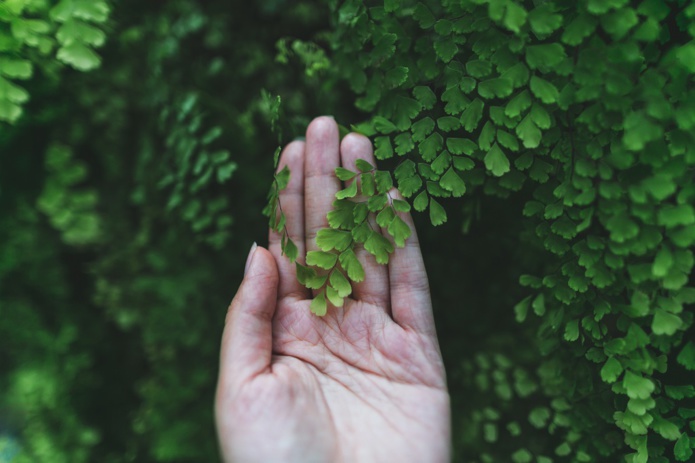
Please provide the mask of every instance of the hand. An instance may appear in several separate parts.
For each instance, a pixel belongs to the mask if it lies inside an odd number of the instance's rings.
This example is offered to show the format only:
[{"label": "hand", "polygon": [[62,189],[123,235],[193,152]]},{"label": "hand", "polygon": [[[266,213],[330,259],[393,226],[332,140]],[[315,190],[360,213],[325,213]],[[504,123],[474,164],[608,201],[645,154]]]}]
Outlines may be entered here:
[{"label": "hand", "polygon": [[[450,409],[443,365],[436,336],[426,273],[416,235],[409,237],[404,248],[396,248],[388,266],[378,265],[370,254],[362,249],[357,253],[367,273],[365,281],[353,285],[354,291],[342,309],[329,306],[327,315],[318,318],[309,311],[312,294],[297,282],[294,265],[281,255],[280,237],[271,231],[269,250],[254,246],[250,254],[245,277],[229,309],[222,343],[220,375],[216,401],[216,422],[225,462],[327,462],[331,463],[412,462],[444,462],[450,459]],[[375,164],[369,139],[357,134],[349,134],[340,142],[337,125],[329,116],[315,119],[307,129],[306,142],[289,143],[281,156],[280,167],[289,166],[291,179],[280,200],[287,219],[287,228],[301,255],[317,249],[314,239],[318,230],[328,226],[326,216],[341,185],[333,170],[340,165],[353,170],[358,157]],[[400,216],[415,230],[411,217],[404,213]]]}]

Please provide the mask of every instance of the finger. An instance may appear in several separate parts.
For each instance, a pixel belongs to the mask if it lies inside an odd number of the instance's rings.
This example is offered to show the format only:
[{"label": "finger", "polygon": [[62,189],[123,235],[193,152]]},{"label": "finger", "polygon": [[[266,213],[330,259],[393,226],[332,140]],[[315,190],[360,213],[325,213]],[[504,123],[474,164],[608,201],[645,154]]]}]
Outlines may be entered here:
[{"label": "finger", "polygon": [[[386,266],[378,264],[373,255],[366,251],[363,246],[359,246],[355,250],[357,256],[364,268],[367,276],[363,282],[353,284],[353,298],[383,307],[388,311],[390,301],[388,271]],[[342,140],[340,148],[342,166],[353,171],[357,171],[356,164],[357,159],[362,159],[373,165],[376,164],[371,143],[367,137],[354,133],[350,133]],[[370,213],[368,219],[373,229],[379,230],[373,213]],[[363,201],[368,198],[358,197],[356,201]]]},{"label": "finger", "polygon": [[333,118],[324,116],[314,119],[310,124],[306,133],[305,160],[304,168],[305,176],[304,212],[305,230],[305,242],[307,251],[317,250],[315,239],[318,230],[328,227],[327,214],[332,208],[332,204],[335,198],[335,193],[340,190],[341,185],[334,172],[340,163],[339,152],[339,136],[338,127]]},{"label": "finger", "polygon": [[277,293],[279,277],[275,260],[270,252],[260,247],[254,247],[251,252],[247,271],[240,287],[229,308],[222,340],[220,366],[220,378],[218,386],[222,394],[244,382],[268,370],[270,366],[272,349],[272,320],[277,302]]},{"label": "finger", "polygon": [[[290,238],[297,246],[299,256],[304,256],[305,252],[304,231],[304,160],[305,146],[304,142],[295,141],[285,147],[279,161],[278,172],[286,166],[290,169],[290,180],[286,188],[279,193],[279,199],[282,210],[286,218],[286,229]],[[305,300],[310,295],[307,289],[297,281],[295,265],[282,255],[281,243],[282,235],[271,229],[269,235],[269,249],[277,263],[279,272],[279,281],[278,298],[294,297]]]},{"label": "finger", "polygon": [[[403,248],[396,247],[389,261],[388,268],[391,297],[391,310],[394,321],[400,325],[409,328],[427,335],[436,337],[429,286],[426,272],[415,227],[410,213],[403,213],[396,213],[405,221],[412,231],[412,235],[406,240]],[[396,189],[391,189],[390,196],[394,199],[404,199]],[[392,237],[383,229],[384,234],[393,242]]]}]

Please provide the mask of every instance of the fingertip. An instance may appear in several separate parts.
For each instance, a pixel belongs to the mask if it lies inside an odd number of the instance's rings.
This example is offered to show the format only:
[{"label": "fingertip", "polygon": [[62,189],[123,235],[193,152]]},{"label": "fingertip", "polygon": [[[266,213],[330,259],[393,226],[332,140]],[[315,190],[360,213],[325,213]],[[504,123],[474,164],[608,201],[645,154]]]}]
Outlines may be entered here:
[{"label": "fingertip", "polygon": [[306,135],[306,140],[321,139],[333,136],[338,137],[339,132],[337,123],[333,117],[329,116],[320,116],[313,119],[307,128]]},{"label": "fingertip", "polygon": [[277,286],[279,277],[278,274],[277,264],[270,251],[263,247],[257,246],[251,257],[246,274],[244,278],[244,283],[248,280],[256,280],[260,279],[269,286]]},{"label": "fingertip", "polygon": [[354,133],[350,133],[343,138],[340,148],[343,167],[353,170],[356,169],[356,163],[357,159],[362,159],[372,164],[375,164],[372,143],[368,138],[360,134]]}]

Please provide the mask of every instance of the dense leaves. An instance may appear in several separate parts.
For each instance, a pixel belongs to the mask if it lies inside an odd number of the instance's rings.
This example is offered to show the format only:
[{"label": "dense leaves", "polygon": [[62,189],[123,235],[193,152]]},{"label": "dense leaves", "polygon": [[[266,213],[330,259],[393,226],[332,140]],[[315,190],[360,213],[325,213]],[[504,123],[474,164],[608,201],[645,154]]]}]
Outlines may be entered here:
[{"label": "dense leaves", "polygon": [[[454,401],[456,461],[495,462],[690,461],[695,447],[693,309],[695,290],[691,285],[695,223],[692,177],[695,160],[694,119],[695,8],[690,1],[589,0],[580,2],[502,0],[287,2],[133,2],[9,0],[0,3],[0,260],[2,356],[0,366],[2,394],[0,452],[15,446],[19,461],[214,461],[216,452],[210,409],[219,333],[227,301],[240,274],[248,245],[265,233],[257,215],[278,143],[263,127],[283,129],[281,144],[300,134],[310,115],[331,113],[373,139],[379,165],[335,172],[346,185],[318,238],[319,250],[297,267],[299,279],[317,294],[310,309],[319,316],[344,304],[354,283],[369,278],[354,251],[361,245],[383,264],[411,232],[399,217],[409,206],[389,194],[394,185],[436,231],[418,227],[428,261],[440,335]],[[288,258],[302,260],[286,232],[277,194],[292,174],[282,170],[272,183],[269,214]],[[364,112],[356,117],[347,100]],[[368,226],[370,213],[381,232]]]}]

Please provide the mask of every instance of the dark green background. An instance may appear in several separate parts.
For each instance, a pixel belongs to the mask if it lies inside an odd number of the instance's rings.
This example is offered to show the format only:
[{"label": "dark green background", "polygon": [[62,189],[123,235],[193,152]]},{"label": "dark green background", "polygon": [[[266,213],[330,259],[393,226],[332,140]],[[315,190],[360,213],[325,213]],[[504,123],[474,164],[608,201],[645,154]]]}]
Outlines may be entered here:
[{"label": "dark green background", "polygon": [[[209,462],[217,458],[212,415],[218,348],[226,307],[241,279],[246,254],[252,242],[266,243],[266,219],[260,214],[272,173],[272,156],[278,141],[271,131],[261,95],[262,88],[283,97],[282,142],[299,136],[312,116],[331,114],[345,127],[369,117],[353,108],[353,93],[327,72],[307,77],[300,58],[283,65],[275,61],[277,40],[286,37],[317,41],[329,26],[329,13],[323,1],[125,1],[115,2],[101,68],[93,72],[37,73],[27,86],[33,97],[17,125],[0,127],[0,431],[21,441],[23,452],[17,461],[64,462]],[[526,329],[516,323],[511,308],[524,294],[517,284],[519,274],[534,271],[533,251],[522,245],[521,235],[528,232],[521,215],[524,193],[504,201],[477,195],[449,204],[450,222],[436,229],[416,216],[433,293],[437,323],[453,400],[454,442],[459,460],[477,454],[485,444],[474,425],[498,400],[475,376],[491,359],[497,384],[519,383],[537,362]],[[206,152],[229,151],[225,166],[237,165],[231,177],[222,181],[195,173],[195,164]],[[525,416],[535,403],[505,404],[507,417]],[[200,142],[211,129],[221,128],[221,135],[204,148]],[[463,217],[475,217],[463,234]],[[540,448],[553,447],[543,435]],[[523,440],[531,446],[533,430]],[[62,154],[68,158],[54,168]],[[504,359],[513,358],[514,369]]]}]

